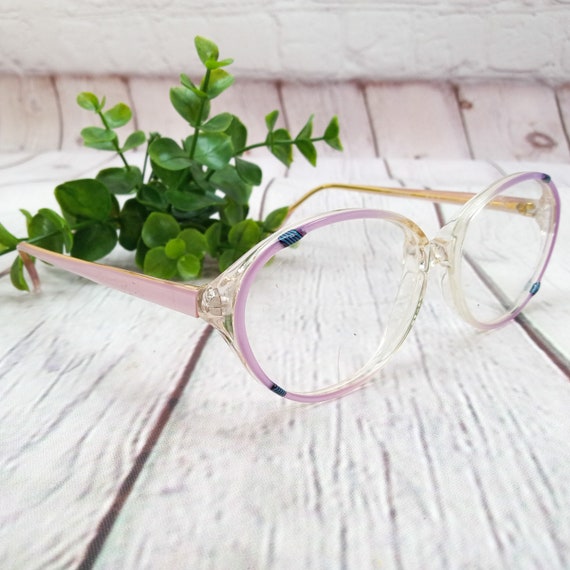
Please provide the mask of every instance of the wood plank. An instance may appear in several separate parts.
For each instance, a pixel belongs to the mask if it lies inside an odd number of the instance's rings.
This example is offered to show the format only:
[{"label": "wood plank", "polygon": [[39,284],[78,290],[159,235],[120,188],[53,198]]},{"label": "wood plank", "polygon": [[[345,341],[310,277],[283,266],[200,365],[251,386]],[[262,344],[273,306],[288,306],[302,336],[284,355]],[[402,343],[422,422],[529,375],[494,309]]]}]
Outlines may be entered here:
[{"label": "wood plank", "polygon": [[[253,81],[243,80],[238,78],[234,85],[213,101],[212,108],[212,113],[229,112],[237,116],[248,129],[248,145],[265,141],[267,134],[265,122],[265,116],[272,111],[277,109],[282,113],[283,111],[277,86],[273,81]],[[246,152],[246,157],[255,158],[263,157],[268,155],[268,150],[261,148]]]},{"label": "wood plank", "polygon": [[115,160],[111,153],[93,150],[88,150],[79,152],[69,151],[50,151],[35,155],[24,161],[9,165],[2,169],[2,176],[0,180],[0,188],[11,185],[19,185],[24,186],[33,182],[52,182],[56,184],[75,178],[96,174],[98,168]]},{"label": "wood plank", "polygon": [[128,82],[133,104],[133,112],[136,118],[138,128],[146,132],[159,132],[162,136],[172,138],[177,141],[185,139],[191,132],[191,128],[175,110],[170,102],[169,95],[170,88],[179,84],[178,79],[174,77],[170,78],[162,78],[132,77]]},{"label": "wood plank", "polygon": [[[275,397],[240,371],[237,359],[228,352],[222,359],[223,342],[215,336],[204,352],[188,390],[150,458],[147,468],[118,518],[98,561],[101,567],[150,568],[162,565],[178,569],[202,562],[213,568],[371,567],[420,568],[429,559],[431,568],[484,567],[532,567],[540,564],[561,570],[569,563],[570,523],[564,515],[570,507],[570,496],[564,483],[570,474],[570,447],[565,435],[569,428],[570,386],[565,377],[533,344],[516,324],[483,336],[453,317],[437,295],[428,295],[410,338],[392,362],[367,387],[343,399],[318,406],[292,405]],[[331,179],[354,178],[359,168],[363,179],[383,177],[383,162],[375,165],[330,168],[321,175]],[[430,205],[415,202],[415,218],[436,217]],[[293,291],[308,291],[303,282],[296,282]],[[497,345],[509,348],[497,355]]]},{"label": "wood plank", "polygon": [[379,155],[386,158],[466,159],[471,157],[455,95],[452,87],[448,84],[408,82],[398,83],[369,84],[365,88],[365,92]]},{"label": "wood plank", "polygon": [[[363,92],[360,86],[355,83],[308,84],[296,83],[282,83],[281,92],[288,123],[294,137],[305,123],[311,113],[315,114],[314,127],[314,136],[322,135],[329,121],[334,115],[338,116],[341,129],[341,137],[344,149],[342,157],[364,158],[376,156],[373,134],[371,128]],[[339,152],[320,142],[318,147],[319,155],[340,158]]]},{"label": "wood plank", "polygon": [[[76,101],[77,96],[80,92],[87,91],[92,92],[100,98],[106,97],[107,109],[122,101],[132,107],[132,103],[126,80],[115,76],[56,76],[55,82],[59,100],[59,104],[62,111],[62,136],[61,149],[71,149],[84,148],[79,131],[88,126],[101,126],[99,120],[94,114],[79,107]],[[136,129],[136,120],[118,130],[122,138],[126,137],[131,132]]]},{"label": "wood plank", "polygon": [[531,83],[517,83],[503,81],[495,83],[461,83],[458,95],[473,152],[474,158],[496,160],[520,160],[548,162],[562,162],[570,159],[570,152],[562,126],[554,90],[546,85]]},{"label": "wood plank", "polygon": [[[160,433],[172,400],[187,380],[189,361],[205,327],[203,323],[87,282],[45,266],[39,268],[44,290],[40,295],[23,294],[14,290],[6,279],[0,280],[0,322],[4,324],[0,346],[0,486],[4,497],[0,517],[0,564],[4,567],[77,567],[107,510],[119,497],[122,486],[144,462],[145,447]],[[58,170],[54,155],[48,155],[43,178],[39,157],[31,175],[27,163],[20,166],[22,181],[36,177],[41,180],[29,182],[31,192],[19,192],[20,184],[4,185],[1,190],[0,211],[2,222],[22,206],[34,211],[52,194],[54,175],[67,176],[77,173],[78,163],[71,160]],[[117,252],[109,257],[111,263],[132,267],[132,254]],[[93,164],[97,153],[83,152]],[[34,529],[34,540],[30,542],[30,529]]]},{"label": "wood plank", "polygon": [[0,154],[0,169],[6,168],[18,165],[23,163],[31,159],[34,155],[32,152],[11,152],[8,154]]},{"label": "wood plank", "polygon": [[5,76],[0,75],[0,153],[11,152],[35,152],[50,149],[56,149],[60,147],[61,139],[61,120],[57,97],[52,78],[43,76],[33,77]]}]

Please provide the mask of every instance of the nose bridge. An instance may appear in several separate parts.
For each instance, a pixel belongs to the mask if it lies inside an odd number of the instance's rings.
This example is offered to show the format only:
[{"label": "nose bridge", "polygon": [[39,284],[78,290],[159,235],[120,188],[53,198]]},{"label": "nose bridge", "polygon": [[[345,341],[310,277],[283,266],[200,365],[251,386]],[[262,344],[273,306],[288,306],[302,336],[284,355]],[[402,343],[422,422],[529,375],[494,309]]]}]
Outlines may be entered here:
[{"label": "nose bridge", "polygon": [[440,238],[435,238],[429,242],[430,258],[430,266],[438,265],[441,267],[449,267],[450,265],[448,246],[449,244],[448,242]]},{"label": "nose bridge", "polygon": [[452,250],[455,242],[455,238],[453,234],[453,229],[455,225],[455,221],[452,221],[442,227],[436,236],[429,241],[430,259],[430,266],[438,265],[443,268],[449,268],[452,264]]}]

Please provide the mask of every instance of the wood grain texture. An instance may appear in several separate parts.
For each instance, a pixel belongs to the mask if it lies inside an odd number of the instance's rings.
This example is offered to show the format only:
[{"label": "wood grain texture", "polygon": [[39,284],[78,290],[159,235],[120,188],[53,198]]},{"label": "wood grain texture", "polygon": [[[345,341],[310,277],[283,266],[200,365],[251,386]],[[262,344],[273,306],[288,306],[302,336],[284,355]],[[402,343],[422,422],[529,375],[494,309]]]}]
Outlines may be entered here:
[{"label": "wood grain texture", "polygon": [[[366,388],[339,401],[316,406],[291,405],[275,398],[238,369],[236,360],[216,336],[208,343],[187,391],[153,453],[147,468],[118,519],[95,567],[153,568],[157,566],[219,568],[331,568],[508,568],[566,568],[570,555],[570,525],[565,514],[570,506],[570,494],[564,480],[570,475],[570,447],[566,440],[570,386],[565,376],[539,351],[516,324],[490,334],[480,334],[467,327],[446,308],[432,286],[413,332],[399,354]],[[382,169],[353,165],[346,172],[330,166],[327,178],[353,177],[359,167],[363,178],[382,176]],[[415,218],[436,217],[431,206],[415,202]],[[304,292],[303,284],[295,282],[295,289]]]},{"label": "wood grain texture", "polygon": [[[88,76],[56,76],[55,83],[62,113],[62,121],[63,122],[61,149],[75,149],[83,147],[82,139],[80,135],[81,130],[88,126],[100,126],[100,121],[94,114],[79,107],[76,101],[77,95],[84,91],[93,92],[101,99],[106,96],[106,108],[110,108],[120,102],[124,103],[132,107],[132,103],[127,82],[124,78],[109,76],[100,77]],[[136,114],[135,121],[117,131],[122,139],[136,128]]]},{"label": "wood grain texture", "polygon": [[60,109],[53,81],[50,77],[32,77],[0,76],[0,152],[34,152],[60,148],[62,131]]},{"label": "wood grain texture", "polygon": [[353,157],[364,158],[376,156],[375,145],[362,89],[355,83],[310,84],[292,83],[282,83],[281,88],[282,98],[289,125],[295,135],[305,123],[311,113],[315,114],[314,127],[314,136],[321,136],[332,116],[337,115],[341,126],[341,138],[344,142],[344,151],[341,155],[336,151],[323,143],[319,143],[319,153],[324,156],[339,157]]},{"label": "wood grain texture", "polygon": [[[0,487],[3,498],[0,525],[0,566],[7,568],[76,567],[122,483],[127,477],[178,384],[185,381],[184,370],[204,325],[192,319],[160,309],[41,266],[43,293],[37,296],[21,294],[11,289],[7,279],[0,280],[0,322],[4,323],[0,345]],[[62,180],[94,172],[101,157],[88,152],[41,155],[19,166],[5,169],[7,182],[0,188],[2,220],[12,219],[24,224],[16,208],[25,207],[34,211],[40,206],[53,206],[53,187]],[[125,263],[125,255],[115,255],[114,263]],[[32,528],[34,537],[33,544],[28,543]],[[2,268],[10,261],[2,256]],[[17,167],[21,173],[10,178]]]},{"label": "wood grain texture", "polygon": [[[322,157],[318,170],[298,161],[283,179],[284,168],[263,150],[258,153],[270,189],[253,194],[254,211],[262,203],[264,212],[291,202],[313,185],[332,181],[480,190],[503,170],[539,169],[550,172],[563,193],[563,219],[558,249],[541,291],[525,313],[527,321],[487,334],[478,333],[463,323],[441,299],[434,270],[421,312],[404,347],[368,386],[346,398],[318,406],[302,406],[283,401],[251,379],[219,336],[203,337],[200,322],[42,266],[44,292],[34,299],[14,292],[5,277],[0,279],[0,446],[0,565],[4,568],[301,568],[567,569],[570,565],[570,444],[570,382],[553,357],[568,358],[567,323],[568,244],[566,195],[570,185],[568,165],[443,160],[470,156],[452,88],[430,89],[419,83],[416,95],[399,85],[392,96],[379,89],[385,121],[373,123],[378,149],[404,158],[391,160]],[[64,180],[94,174],[112,155],[86,150],[78,152],[0,155],[0,221],[15,229],[24,222],[17,209],[52,205],[54,185]],[[289,117],[305,117],[307,112],[332,113],[330,92],[315,109],[305,109],[307,92],[291,92],[295,102],[282,110],[277,85],[254,83],[240,91],[241,81],[227,95],[228,108],[251,125],[251,141],[265,137],[264,114],[278,107]],[[376,207],[399,212],[416,221],[432,237],[440,224],[430,203],[330,191],[309,200],[295,215],[300,218],[337,207]],[[134,110],[153,121],[154,80],[129,80]],[[86,88],[113,98],[103,79],[76,85],[57,78],[58,93],[65,92],[71,109],[77,92]],[[372,130],[366,111],[357,106],[344,141],[349,149],[361,148],[353,137]],[[71,113],[69,133],[77,134],[90,117],[78,107]],[[108,262],[130,266],[130,255],[116,253]],[[130,101],[123,81],[115,98]],[[417,156],[442,156],[442,161],[406,159]],[[301,296],[309,289],[297,282],[290,286]],[[366,88],[370,111],[376,86]],[[564,90],[558,92],[562,115],[566,102]],[[282,343],[280,356],[287,357],[287,343]],[[347,98],[356,105],[353,86]]]},{"label": "wood grain texture", "polygon": [[545,162],[564,162],[570,159],[568,144],[562,125],[554,91],[544,84],[499,82],[491,84],[461,84],[458,95],[474,157],[480,159],[540,161]]},{"label": "wood grain texture", "polygon": [[133,77],[128,82],[133,104],[133,109],[136,114],[137,127],[147,133],[152,132],[159,132],[162,136],[172,138],[177,141],[185,139],[191,133],[191,128],[186,122],[175,110],[170,102],[169,94],[170,88],[180,84],[176,77],[168,78],[153,78]]},{"label": "wood grain texture", "polygon": [[450,84],[410,83],[387,83],[366,85],[365,92],[379,156],[387,158],[469,159],[470,153],[454,91]]}]

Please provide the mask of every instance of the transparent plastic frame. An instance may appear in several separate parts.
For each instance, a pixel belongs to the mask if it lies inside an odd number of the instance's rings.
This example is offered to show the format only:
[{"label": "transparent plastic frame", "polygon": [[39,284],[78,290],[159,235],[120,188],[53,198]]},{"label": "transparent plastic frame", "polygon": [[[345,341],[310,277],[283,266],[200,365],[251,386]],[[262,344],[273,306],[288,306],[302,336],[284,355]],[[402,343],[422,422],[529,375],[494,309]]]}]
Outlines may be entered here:
[{"label": "transparent plastic frame", "polygon": [[[548,175],[536,171],[506,176],[478,194],[439,190],[423,190],[339,184],[327,184],[313,189],[290,207],[290,213],[306,200],[319,191],[336,188],[416,198],[443,203],[465,204],[457,216],[442,227],[431,241],[419,226],[409,219],[393,212],[371,209],[340,210],[317,216],[281,229],[258,244],[210,283],[200,286],[170,282],[121,269],[76,259],[23,242],[17,246],[36,289],[40,288],[35,266],[29,261],[31,256],[96,282],[204,320],[220,332],[252,375],[273,392],[285,398],[302,402],[318,402],[343,396],[359,387],[378,371],[397,350],[410,332],[423,300],[430,268],[437,264],[444,270],[443,291],[446,299],[466,322],[482,330],[497,328],[512,320],[526,305],[537,291],[551,256],[556,239],[560,215],[560,201],[557,189]],[[273,256],[310,233],[335,223],[369,218],[385,220],[400,227],[405,237],[405,253],[403,277],[398,291],[393,315],[378,349],[365,365],[354,374],[329,388],[307,393],[288,391],[267,375],[251,348],[245,323],[246,306],[251,286],[257,274]],[[462,248],[471,220],[485,208],[501,210],[519,216],[533,217],[540,221],[540,229],[544,237],[542,250],[528,289],[524,291],[510,310],[493,322],[482,322],[471,313],[462,293],[461,270]],[[538,181],[548,199],[539,202],[500,194],[512,186],[530,180]]]}]

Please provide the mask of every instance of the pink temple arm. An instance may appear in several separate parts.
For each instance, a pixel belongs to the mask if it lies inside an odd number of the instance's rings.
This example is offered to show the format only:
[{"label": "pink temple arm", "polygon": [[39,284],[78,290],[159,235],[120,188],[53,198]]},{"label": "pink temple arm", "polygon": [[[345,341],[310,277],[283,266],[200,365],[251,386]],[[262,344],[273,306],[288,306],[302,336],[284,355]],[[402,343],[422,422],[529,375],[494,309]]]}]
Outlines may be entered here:
[{"label": "pink temple arm", "polygon": [[[197,298],[200,287],[177,283],[148,276],[122,269],[86,261],[64,255],[23,242],[16,247],[24,259],[26,254],[35,257],[52,265],[83,277],[95,282],[174,310],[197,317]],[[37,285],[37,278],[33,269],[30,273],[35,285]]]}]

